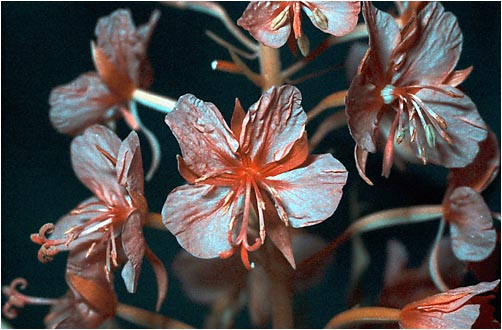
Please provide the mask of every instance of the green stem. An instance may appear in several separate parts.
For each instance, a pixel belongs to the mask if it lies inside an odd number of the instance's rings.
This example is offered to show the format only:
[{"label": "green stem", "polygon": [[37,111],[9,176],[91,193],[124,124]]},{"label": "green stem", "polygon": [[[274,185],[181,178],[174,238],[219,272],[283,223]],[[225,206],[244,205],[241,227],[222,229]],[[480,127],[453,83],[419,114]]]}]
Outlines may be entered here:
[{"label": "green stem", "polygon": [[369,323],[375,324],[388,323],[394,323],[399,321],[399,316],[402,311],[398,309],[379,307],[364,307],[360,308],[356,308],[345,311],[332,318],[325,327],[328,329],[355,327]]}]

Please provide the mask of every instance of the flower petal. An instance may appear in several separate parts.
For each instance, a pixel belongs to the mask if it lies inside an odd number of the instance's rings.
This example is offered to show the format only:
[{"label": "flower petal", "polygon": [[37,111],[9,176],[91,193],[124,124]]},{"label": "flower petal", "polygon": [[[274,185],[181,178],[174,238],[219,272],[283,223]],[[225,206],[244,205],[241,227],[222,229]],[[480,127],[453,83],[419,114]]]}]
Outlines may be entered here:
[{"label": "flower petal", "polygon": [[72,142],[71,147],[71,155],[72,165],[75,173],[82,183],[96,195],[101,201],[106,201],[108,205],[128,205],[124,198],[123,188],[118,184],[116,171],[115,167],[117,159],[117,155],[121,145],[121,141],[113,131],[103,126],[95,125],[85,130],[84,134],[75,138]]},{"label": "flower petal", "polygon": [[342,196],[342,189],[346,182],[347,176],[347,172],[344,166],[330,154],[310,156],[303,166],[285,173],[272,177],[267,178],[265,181],[268,187],[272,187],[276,192],[270,192],[275,202],[279,199],[285,209],[290,224],[295,228],[313,225],[323,221],[334,213]]},{"label": "flower petal", "polygon": [[444,218],[450,225],[450,229],[454,254],[461,260],[468,261],[480,261],[488,257],[494,249],[496,244],[496,233],[494,228],[490,211],[480,194],[470,187],[458,187],[448,197],[445,205]]},{"label": "flower petal", "polygon": [[[498,175],[500,167],[500,153],[497,138],[493,132],[489,131],[487,138],[478,145],[480,149],[476,157],[472,163],[463,168],[452,168],[448,177],[448,189],[449,191],[457,187],[464,186],[468,186],[481,193],[495,178]],[[450,193],[446,193],[447,196]]]},{"label": "flower petal", "polygon": [[[310,2],[303,7],[307,15],[315,26],[324,32],[337,36],[341,36],[347,34],[353,30],[357,23],[360,10],[360,1],[317,1],[315,2]],[[323,24],[319,25],[319,20],[313,12],[313,8],[318,9],[327,20],[327,27],[322,26]]]},{"label": "flower petal", "polygon": [[128,218],[123,226],[121,235],[122,239],[122,244],[127,261],[122,270],[121,274],[128,292],[133,293],[136,291],[137,283],[141,269],[142,261],[145,251],[145,241],[142,230],[144,219],[140,211],[136,210]]},{"label": "flower petal", "polygon": [[120,9],[107,16],[99,19],[95,29],[95,34],[97,38],[97,46],[102,49],[109,61],[113,63],[120,72],[127,75],[136,85],[140,84],[142,70],[147,60],[147,48],[150,36],[154,28],[159,17],[159,12],[154,12],[151,17],[149,23],[137,29],[133,22],[130,10]]},{"label": "flower petal", "polygon": [[445,120],[447,127],[446,132],[451,139],[451,144],[439,136],[436,139],[436,145],[432,148],[428,145],[425,132],[422,126],[417,127],[417,138],[425,149],[426,158],[432,163],[446,167],[460,168],[472,163],[479,151],[479,142],[485,140],[488,134],[486,125],[480,116],[475,105],[469,97],[465,95],[459,90],[453,87],[445,85],[437,86],[447,92],[457,95],[461,95],[461,97],[452,97],[439,92],[428,89],[422,89],[416,93],[416,96],[423,101],[426,106]]},{"label": "flower petal", "polygon": [[258,41],[269,47],[278,48],[285,44],[291,32],[291,25],[289,16],[285,17],[283,24],[272,30],[272,26],[275,18],[277,20],[278,15],[281,15],[288,5],[284,2],[266,1],[257,1],[250,3],[240,18],[238,19],[237,24],[246,30]]},{"label": "flower petal", "polygon": [[391,55],[393,51],[397,46],[400,41],[400,30],[398,25],[394,19],[390,14],[379,10],[371,4],[364,2],[362,13],[368,29],[369,35],[370,54],[367,67],[369,71],[375,71],[371,74],[379,80],[383,80],[389,68],[391,61]]},{"label": "flower petal", "polygon": [[163,223],[172,234],[175,235],[178,241],[183,248],[193,255],[200,258],[213,258],[218,257],[220,253],[230,250],[231,246],[228,240],[229,223],[235,207],[243,207],[232,204],[228,207],[225,206],[225,198],[232,190],[228,187],[217,187],[206,185],[183,185],[173,190],[168,196],[162,210]]},{"label": "flower petal", "polygon": [[250,107],[248,112],[244,120],[240,140],[240,144],[242,152],[250,156],[255,165],[259,167],[268,163],[281,160],[287,155],[297,140],[303,136],[307,116],[301,105],[301,93],[296,87],[287,85],[279,87],[272,87],[262,95],[258,101]]},{"label": "flower petal", "polygon": [[[461,31],[458,25],[457,19],[451,12],[445,12],[443,6],[438,2],[431,2],[418,13],[417,17],[418,29],[413,33],[418,33],[419,36],[407,51],[400,69],[396,73],[393,78],[393,84],[397,86],[420,85],[435,85],[443,83],[454,69],[460,57],[463,39]],[[404,35],[402,39],[407,39]]]},{"label": "flower petal", "polygon": [[89,72],[79,76],[77,79],[65,85],[54,88],[51,93],[49,99],[50,109],[49,116],[51,123],[59,132],[74,135],[81,133],[86,128],[94,124],[102,123],[116,116],[115,108],[121,101],[119,97],[111,93],[95,72]]},{"label": "flower petal", "polygon": [[384,104],[379,90],[372,84],[366,81],[363,75],[358,75],[353,80],[347,94],[346,103],[346,112],[349,129],[354,140],[359,147],[369,152],[376,153],[376,131],[378,127],[378,123]]},{"label": "flower petal", "polygon": [[141,194],[144,194],[144,176],[141,153],[138,135],[135,131],[131,131],[127,138],[122,142],[119,150],[116,168],[116,171],[118,182],[121,186],[125,186],[129,189]]},{"label": "flower petal", "polygon": [[220,112],[212,103],[204,102],[189,94],[186,94],[179,99],[174,110],[167,114],[165,119],[179,143],[185,164],[192,171],[201,176],[205,174],[222,172],[235,165],[237,161],[236,153],[239,147],[239,145],[233,134],[225,122]]},{"label": "flower petal", "polygon": [[402,310],[400,316],[399,325],[403,328],[470,328],[479,316],[480,304],[468,304],[470,299],[477,295],[493,290],[497,286],[500,281],[498,280],[490,283],[483,282],[473,286],[458,288],[423,299],[407,305]]}]

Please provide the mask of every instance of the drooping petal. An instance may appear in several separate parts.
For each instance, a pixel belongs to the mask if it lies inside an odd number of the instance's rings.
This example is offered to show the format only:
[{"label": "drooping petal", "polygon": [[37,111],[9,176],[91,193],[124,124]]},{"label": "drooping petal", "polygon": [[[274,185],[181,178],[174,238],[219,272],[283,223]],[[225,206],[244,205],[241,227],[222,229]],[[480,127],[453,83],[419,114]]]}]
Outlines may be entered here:
[{"label": "drooping petal", "polygon": [[78,78],[67,84],[56,88],[52,90],[49,100],[50,108],[49,116],[51,123],[59,132],[74,135],[81,133],[86,128],[94,124],[98,124],[114,118],[116,115],[115,111],[117,106],[121,101],[119,97],[111,93],[95,72],[89,72],[79,76]]},{"label": "drooping petal", "polygon": [[163,223],[172,234],[175,235],[178,241],[183,248],[193,255],[200,258],[213,258],[218,257],[220,253],[230,250],[231,246],[228,239],[229,226],[234,209],[243,206],[233,204],[225,205],[225,199],[232,190],[228,187],[217,187],[206,185],[183,185],[173,190],[168,196],[162,210]]},{"label": "drooping petal", "polygon": [[96,125],[85,130],[84,134],[75,138],[72,142],[71,147],[71,155],[72,165],[75,173],[82,183],[96,195],[101,201],[106,201],[108,205],[128,205],[124,198],[123,188],[119,186],[115,167],[117,159],[117,155],[121,145],[121,141],[114,132],[104,126]]},{"label": "drooping petal", "polygon": [[128,189],[133,190],[138,193],[143,194],[144,190],[144,176],[140,145],[138,136],[135,131],[131,131],[127,138],[122,142],[119,150],[116,168],[116,172],[119,184],[123,186],[127,186]]},{"label": "drooping petal", "polygon": [[468,302],[475,296],[487,292],[494,289],[500,281],[498,280],[490,283],[483,282],[473,286],[458,288],[423,299],[405,306],[402,310],[400,316],[399,325],[403,328],[441,328],[445,329],[450,328],[470,328],[479,316],[480,305]]},{"label": "drooping petal", "polygon": [[[454,69],[460,57],[463,39],[456,17],[451,12],[445,12],[443,6],[438,2],[431,2],[418,13],[417,18],[419,36],[407,51],[400,68],[393,77],[393,84],[397,86],[420,85],[435,85],[443,83]],[[403,35],[403,39],[407,38]]]},{"label": "drooping petal", "polygon": [[277,204],[277,198],[285,209],[290,225],[295,228],[313,225],[323,221],[334,213],[342,196],[342,189],[346,182],[347,176],[347,172],[344,166],[330,154],[310,156],[303,166],[278,175],[274,177],[270,177],[265,180],[267,186],[272,187],[276,193],[269,191]]},{"label": "drooping petal", "polygon": [[468,261],[480,261],[488,257],[494,249],[496,244],[496,233],[493,227],[493,222],[490,211],[480,194],[470,187],[458,187],[449,196],[445,204],[444,218],[450,225],[450,229],[454,254],[461,260]]},{"label": "drooping petal", "polygon": [[[437,86],[447,92],[453,93],[462,97],[452,97],[439,92],[428,89],[422,89],[415,94],[431,110],[443,118],[447,126],[446,132],[451,139],[451,145],[436,132],[436,143],[435,147],[430,147],[427,142],[424,143],[426,158],[432,163],[450,168],[459,168],[464,167],[472,162],[479,152],[479,143],[487,138],[487,129],[486,125],[480,116],[475,105],[470,98],[459,90],[453,87],[445,85]],[[426,134],[421,125],[417,129],[417,139],[427,141]]]},{"label": "drooping petal", "polygon": [[174,110],[167,114],[165,120],[179,143],[184,162],[190,170],[200,176],[210,173],[220,173],[235,165],[237,161],[236,153],[239,145],[232,132],[228,127],[219,111],[212,103],[204,102],[189,94],[186,94],[179,99]]},{"label": "drooping petal", "polygon": [[364,76],[358,75],[353,80],[347,94],[346,103],[346,114],[350,133],[358,146],[363,149],[372,153],[376,153],[376,131],[378,127],[378,121],[382,114],[382,109],[384,105],[380,92],[374,85],[369,82],[365,82]]},{"label": "drooping petal", "polygon": [[[309,2],[305,5],[303,7],[307,15],[316,27],[324,32],[337,36],[341,36],[347,34],[353,30],[357,23],[360,10],[360,1],[316,1],[314,2]],[[313,11],[318,10],[320,14]]]},{"label": "drooping petal", "polygon": [[143,215],[139,210],[135,210],[128,218],[122,228],[121,239],[122,237],[122,244],[127,260],[122,270],[121,274],[128,292],[133,293],[136,291],[137,283],[141,269],[142,261],[145,251],[145,241],[142,230],[144,221]]},{"label": "drooping petal", "polygon": [[248,6],[240,18],[238,19],[237,24],[246,30],[258,41],[269,47],[278,48],[285,44],[291,32],[291,19],[289,16],[288,4],[286,2],[270,1],[253,1]]},{"label": "drooping petal", "polygon": [[[448,190],[450,191],[457,187],[466,186],[473,188],[478,192],[482,192],[495,178],[498,175],[500,167],[500,150],[497,138],[493,132],[489,131],[487,138],[478,145],[480,149],[476,157],[471,164],[463,168],[452,168],[448,177]],[[444,194],[449,196],[449,193]]]},{"label": "drooping petal", "polygon": [[145,255],[151,266],[155,274],[157,285],[158,296],[156,306],[156,311],[159,311],[164,300],[166,296],[168,287],[168,278],[166,269],[162,262],[145,243]]},{"label": "drooping petal", "polygon": [[254,163],[259,167],[268,163],[280,160],[287,155],[297,140],[303,136],[307,116],[301,105],[301,92],[294,86],[287,85],[279,87],[272,87],[260,97],[258,101],[250,107],[244,121],[240,141],[241,150],[246,154],[250,156]]}]

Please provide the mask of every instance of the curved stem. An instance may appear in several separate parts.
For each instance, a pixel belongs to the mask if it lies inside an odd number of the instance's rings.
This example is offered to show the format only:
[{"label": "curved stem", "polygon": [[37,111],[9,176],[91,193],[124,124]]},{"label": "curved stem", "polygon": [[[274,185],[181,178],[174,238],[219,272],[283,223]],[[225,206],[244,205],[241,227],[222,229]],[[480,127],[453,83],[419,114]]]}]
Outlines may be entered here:
[{"label": "curved stem", "polygon": [[356,308],[345,311],[332,318],[325,327],[330,329],[341,328],[356,327],[363,324],[370,323],[394,323],[399,321],[399,317],[401,310],[397,309],[380,307],[364,307],[360,308]]},{"label": "curved stem", "polygon": [[442,205],[424,205],[394,209],[377,212],[361,218],[349,226],[343,233],[330,243],[323,249],[302,262],[298,267],[299,270],[305,267],[313,267],[318,264],[323,262],[327,256],[331,255],[339,246],[349,240],[353,235],[380,229],[397,225],[407,224],[411,224],[429,221],[436,219],[442,216]]},{"label": "curved stem", "polygon": [[346,125],[347,122],[346,117],[345,110],[341,110],[334,113],[323,121],[317,128],[312,136],[310,137],[309,142],[310,150],[315,149],[324,138],[326,135],[335,130]]},{"label": "curved stem", "polygon": [[157,313],[152,312],[139,308],[125,304],[119,303],[116,310],[116,316],[117,316],[125,320],[138,325],[150,328],[155,328],[159,329],[163,328],[176,329],[193,329],[194,327],[177,320],[163,316]]},{"label": "curved stem", "polygon": [[440,223],[439,228],[434,241],[431,253],[429,260],[429,271],[433,282],[438,289],[442,292],[448,291],[450,289],[443,280],[439,270],[438,259],[439,245],[443,236],[445,225],[445,221],[441,219]]}]

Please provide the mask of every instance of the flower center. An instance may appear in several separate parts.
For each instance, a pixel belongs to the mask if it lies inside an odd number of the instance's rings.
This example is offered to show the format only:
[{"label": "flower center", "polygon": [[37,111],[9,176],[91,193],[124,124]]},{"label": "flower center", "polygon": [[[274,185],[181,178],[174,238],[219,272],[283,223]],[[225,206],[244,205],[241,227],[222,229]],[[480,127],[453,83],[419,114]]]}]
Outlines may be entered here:
[{"label": "flower center", "polygon": [[392,85],[386,85],[381,91],[381,93],[380,93],[384,103],[386,104],[390,104],[396,99],[396,95],[394,86]]}]

